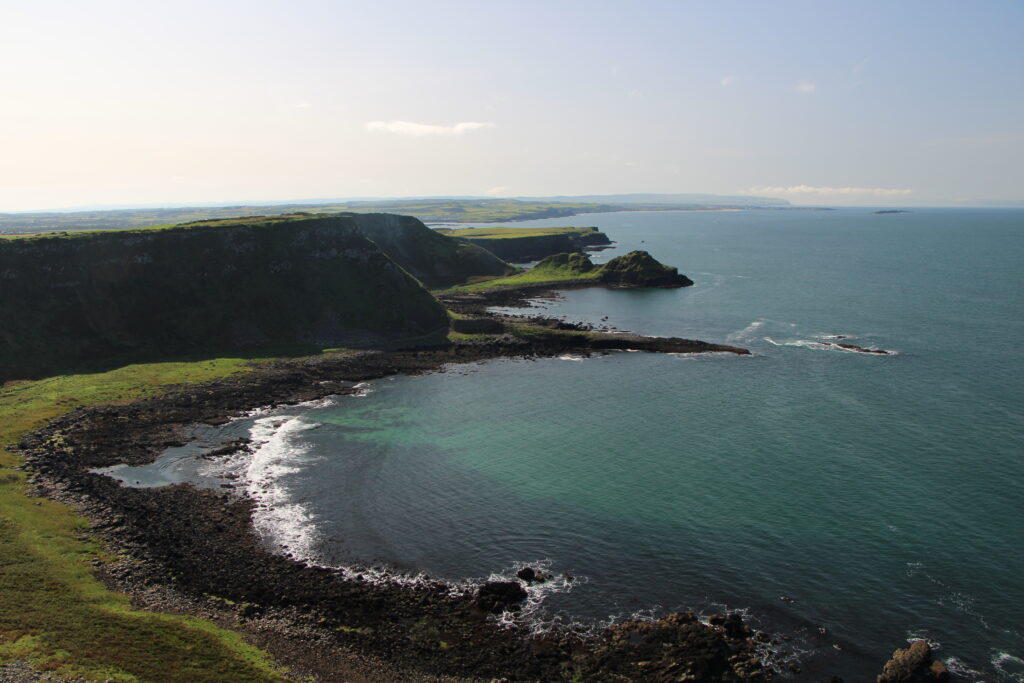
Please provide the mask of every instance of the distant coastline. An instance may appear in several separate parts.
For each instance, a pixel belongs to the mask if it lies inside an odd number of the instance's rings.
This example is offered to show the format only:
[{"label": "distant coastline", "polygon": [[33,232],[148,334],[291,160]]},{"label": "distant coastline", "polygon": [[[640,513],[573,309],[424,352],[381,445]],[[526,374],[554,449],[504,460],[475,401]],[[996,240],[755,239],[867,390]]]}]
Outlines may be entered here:
[{"label": "distant coastline", "polygon": [[569,217],[582,214],[636,211],[732,211],[752,209],[793,210],[828,210],[815,207],[795,207],[766,200],[762,203],[712,202],[619,201],[615,202],[548,200],[538,199],[525,200],[509,199],[359,201],[331,203],[302,203],[273,205],[257,204],[213,207],[203,206],[154,209],[111,209],[84,211],[0,213],[0,237],[51,232],[120,229],[158,226],[203,220],[251,217],[268,213],[292,214],[387,213],[413,216],[432,226],[461,225],[472,223],[496,223]]}]

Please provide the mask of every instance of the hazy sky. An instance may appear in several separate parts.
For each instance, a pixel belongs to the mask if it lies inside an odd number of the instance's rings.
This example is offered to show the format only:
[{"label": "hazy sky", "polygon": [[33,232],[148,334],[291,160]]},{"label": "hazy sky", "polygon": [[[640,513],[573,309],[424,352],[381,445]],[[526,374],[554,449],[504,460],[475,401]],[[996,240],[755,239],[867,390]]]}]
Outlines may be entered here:
[{"label": "hazy sky", "polygon": [[336,2],[314,0],[202,2],[0,0],[0,212],[85,205],[424,195],[535,195],[652,192],[752,193],[782,197],[804,204],[931,204],[964,199],[1024,199],[1024,3],[1019,0],[940,1],[560,2]]}]

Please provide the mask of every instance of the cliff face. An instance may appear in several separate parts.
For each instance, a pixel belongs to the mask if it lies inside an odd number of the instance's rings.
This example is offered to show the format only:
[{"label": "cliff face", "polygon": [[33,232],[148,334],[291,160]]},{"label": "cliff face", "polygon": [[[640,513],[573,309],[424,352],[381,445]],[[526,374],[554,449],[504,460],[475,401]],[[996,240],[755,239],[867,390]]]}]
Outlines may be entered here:
[{"label": "cliff face", "polygon": [[284,216],[200,223],[164,229],[78,233],[63,236],[0,240],[0,380],[74,368],[76,363],[123,355],[143,357],[271,344],[307,343],[325,346],[373,345],[444,338],[448,318],[442,306],[413,278],[363,235],[366,228],[347,216],[327,217]]},{"label": "cliff face", "polygon": [[483,247],[499,258],[508,261],[520,263],[542,259],[550,255],[583,251],[588,247],[612,244],[607,235],[596,228],[579,228],[572,232],[531,235],[523,234],[512,237],[460,237],[458,229],[450,232],[451,236],[465,242]]},{"label": "cliff face", "polygon": [[498,276],[510,271],[509,266],[494,254],[476,245],[449,238],[427,227],[419,220],[413,217],[388,214],[346,214],[363,234],[375,243],[393,260],[429,287],[443,287],[462,283],[474,276]]}]

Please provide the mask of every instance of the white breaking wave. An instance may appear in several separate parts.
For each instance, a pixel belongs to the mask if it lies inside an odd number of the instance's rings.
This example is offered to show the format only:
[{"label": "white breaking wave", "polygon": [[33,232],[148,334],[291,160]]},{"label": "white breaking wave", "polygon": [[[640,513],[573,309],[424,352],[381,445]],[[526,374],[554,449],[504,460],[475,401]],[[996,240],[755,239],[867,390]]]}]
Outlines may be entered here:
[{"label": "white breaking wave", "polygon": [[1010,654],[1006,652],[997,652],[993,657],[991,661],[993,667],[1009,680],[1020,682],[1024,682],[1024,659]]},{"label": "white breaking wave", "polygon": [[761,328],[764,327],[766,321],[762,320],[758,320],[752,322],[741,330],[729,334],[726,338],[727,341],[751,341]]},{"label": "white breaking wave", "polygon": [[375,390],[373,384],[369,382],[359,382],[352,387],[355,391],[349,395],[357,397],[364,397],[371,393]]},{"label": "white breaking wave", "polygon": [[[571,592],[574,588],[587,582],[587,577],[573,577],[567,574],[557,574],[551,571],[552,559],[544,559],[536,561],[515,562],[511,569],[490,574],[485,581],[518,581],[516,573],[528,566],[551,576],[542,583],[529,584],[521,582],[527,593],[527,598],[521,609],[514,612],[508,611],[500,613],[496,618],[498,622],[508,626],[520,626],[528,628],[535,635],[545,633],[558,626],[567,625],[556,615],[544,614],[541,608],[545,599],[552,594]],[[462,583],[463,588],[475,589],[480,581],[468,581]]]},{"label": "white breaking wave", "polygon": [[[853,349],[844,347],[835,342],[821,341],[810,339],[801,339],[786,341],[778,341],[770,337],[764,337],[763,340],[775,346],[803,348],[815,350],[845,353],[877,356],[888,355],[900,355],[897,351],[890,349],[886,349],[884,354],[873,354],[869,351],[878,350],[873,347],[864,347],[863,350]],[[840,338],[855,338],[853,336]]]},{"label": "white breaking wave", "polygon": [[726,351],[715,351],[713,352],[672,352],[664,354],[681,360],[698,361],[707,361],[725,358],[754,358],[759,356],[753,353],[747,354],[738,354]]},{"label": "white breaking wave", "polygon": [[969,681],[984,681],[982,672],[972,668],[964,662],[956,657],[948,657],[943,660],[948,669],[957,679],[961,679]]},{"label": "white breaking wave", "polygon": [[302,461],[308,461],[308,451],[297,443],[297,434],[317,427],[318,424],[299,417],[271,416],[256,420],[250,431],[254,451],[251,455],[241,481],[249,498],[256,502],[252,522],[257,532],[276,549],[302,559],[311,559],[320,540],[313,516],[304,504],[293,501],[287,486],[282,480],[286,475],[300,472]]}]

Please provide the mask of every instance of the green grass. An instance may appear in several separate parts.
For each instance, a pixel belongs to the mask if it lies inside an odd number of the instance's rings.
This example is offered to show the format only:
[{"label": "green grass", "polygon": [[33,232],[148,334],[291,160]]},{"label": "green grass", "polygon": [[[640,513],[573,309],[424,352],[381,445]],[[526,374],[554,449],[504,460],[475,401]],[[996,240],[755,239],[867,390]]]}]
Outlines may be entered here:
[{"label": "green grass", "polygon": [[89,561],[103,555],[102,549],[80,536],[86,523],[65,506],[48,500],[28,498],[25,474],[17,469],[19,458],[8,447],[27,432],[79,406],[126,401],[163,391],[168,385],[209,380],[247,371],[247,360],[224,358],[184,363],[155,363],[129,366],[104,373],[69,375],[37,381],[10,383],[0,388],[0,663],[24,658],[40,669],[95,680],[132,681],[278,681],[284,679],[264,653],[244,643],[239,635],[198,619],[150,613],[132,609],[126,596],[110,592],[94,578]]},{"label": "green grass", "polygon": [[503,287],[515,287],[530,285],[598,282],[602,273],[602,267],[593,265],[587,256],[580,254],[559,254],[544,259],[532,268],[507,277],[497,278],[447,289],[447,293],[474,292]]},{"label": "green grass", "polygon": [[86,239],[107,235],[113,232],[132,234],[145,234],[156,231],[174,229],[185,230],[197,227],[223,227],[235,225],[266,225],[301,221],[317,216],[306,213],[294,213],[288,214],[206,219],[180,223],[170,223],[138,227],[127,226],[108,229],[84,229],[65,231],[15,235],[0,235],[0,238],[21,240]]}]

